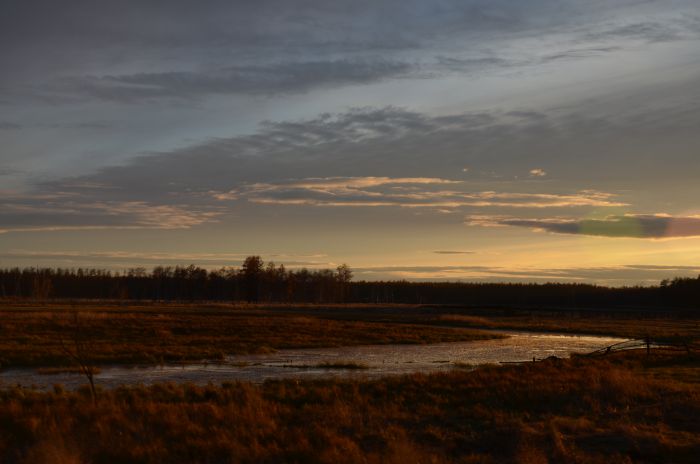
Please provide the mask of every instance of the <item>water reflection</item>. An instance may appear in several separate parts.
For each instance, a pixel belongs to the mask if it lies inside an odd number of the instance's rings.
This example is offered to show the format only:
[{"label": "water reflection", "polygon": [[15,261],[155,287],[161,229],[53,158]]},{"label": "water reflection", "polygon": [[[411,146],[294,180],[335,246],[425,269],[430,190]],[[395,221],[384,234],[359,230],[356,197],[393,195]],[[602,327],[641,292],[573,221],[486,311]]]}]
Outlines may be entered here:
[{"label": "water reflection", "polygon": [[[103,387],[110,388],[122,385],[151,384],[158,382],[189,382],[200,384],[242,380],[260,383],[270,379],[313,379],[334,377],[355,378],[375,378],[388,375],[442,371],[460,366],[490,363],[514,362],[545,358],[550,356],[567,357],[572,353],[588,352],[625,340],[620,338],[520,332],[508,332],[509,338],[468,342],[421,345],[379,345],[313,349],[284,350],[270,354],[232,356],[219,363],[204,363],[135,368],[116,366],[102,368],[100,373],[95,376],[96,383]],[[0,386],[20,385],[47,388],[55,384],[62,384],[68,388],[75,388],[85,383],[84,377],[74,374],[47,375],[38,373],[33,369],[17,369],[0,372]],[[365,369],[353,369],[318,367],[324,363],[333,364],[338,362],[362,365]]]}]

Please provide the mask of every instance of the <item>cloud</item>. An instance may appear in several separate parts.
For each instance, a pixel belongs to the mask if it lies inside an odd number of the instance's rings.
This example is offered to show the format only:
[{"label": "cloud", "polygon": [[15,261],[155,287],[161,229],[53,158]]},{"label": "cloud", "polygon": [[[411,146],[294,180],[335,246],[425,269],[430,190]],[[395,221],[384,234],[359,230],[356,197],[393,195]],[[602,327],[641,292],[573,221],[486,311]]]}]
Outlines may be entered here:
[{"label": "cloud", "polygon": [[[393,107],[380,108],[358,108],[305,120],[263,123],[256,133],[212,140],[168,152],[147,154],[134,158],[124,165],[104,168],[93,174],[41,182],[22,197],[7,195],[0,198],[0,230],[54,230],[59,227],[121,227],[186,228],[215,221],[222,217],[237,214],[265,214],[263,209],[252,210],[250,206],[374,207],[417,208],[443,212],[470,209],[546,209],[627,206],[615,193],[587,189],[570,191],[566,188],[547,186],[546,191],[531,191],[536,187],[515,182],[515,175],[531,167],[532,159],[511,159],[502,143],[510,143],[520,156],[523,144],[519,141],[554,131],[548,115],[530,111],[502,113],[477,112],[434,116]],[[493,183],[493,174],[482,167],[501,168],[506,180]],[[453,178],[466,164],[472,167],[468,181]],[[470,147],[471,158],[465,159],[464,147]]]},{"label": "cloud", "polygon": [[17,130],[21,129],[21,126],[15,123],[8,122],[4,121],[0,121],[0,130]]},{"label": "cloud", "polygon": [[624,39],[641,40],[652,43],[657,42],[670,42],[684,39],[690,31],[686,26],[683,20],[676,19],[668,22],[647,21],[611,26],[607,29],[586,33],[584,39],[590,41],[603,41],[613,39]]},{"label": "cloud", "polygon": [[[10,176],[15,175],[21,173],[21,171],[13,168],[0,166],[0,176]],[[2,192],[0,189],[0,194],[1,196]]]},{"label": "cloud", "polygon": [[541,58],[542,63],[563,60],[575,60],[600,56],[622,50],[623,48],[619,46],[608,46],[606,47],[576,48],[560,50],[555,53],[546,55]]},{"label": "cloud", "polygon": [[53,123],[45,125],[39,127],[46,127],[52,129],[62,129],[85,130],[105,130],[114,128],[113,124],[108,122],[92,121],[90,122],[60,123]]},{"label": "cloud", "polygon": [[[5,212],[0,218],[0,228],[129,226],[152,227],[196,226],[239,213],[259,215],[269,210],[253,206],[386,207],[439,210],[475,215],[475,209],[491,209],[490,214],[510,214],[503,220],[523,218],[512,210],[617,207],[628,206],[633,194],[590,189],[592,185],[616,186],[626,173],[639,183],[645,173],[629,167],[641,164],[642,151],[608,153],[577,143],[583,138],[602,143],[612,126],[618,134],[630,134],[623,123],[598,119],[591,121],[578,115],[556,115],[528,110],[431,115],[394,107],[356,108],[340,113],[324,113],[310,119],[263,123],[256,133],[209,140],[169,151],[141,155],[122,165],[104,168],[92,174],[41,182],[30,189],[31,199],[0,198]],[[559,184],[516,182],[515,177],[532,169],[533,164],[556,170]],[[690,175],[691,150],[673,156],[661,165],[654,164],[653,175],[658,176],[669,168]],[[581,155],[576,163],[558,153],[570,150]],[[106,215],[108,209],[128,204],[132,210]],[[646,131],[647,123],[634,120],[635,131]],[[544,159],[541,143],[554,147]],[[470,166],[469,177],[466,181],[461,169]],[[146,217],[167,216],[161,221],[148,221]],[[615,179],[616,184],[605,184],[606,175]],[[156,213],[136,214],[136,207]],[[34,208],[21,214],[15,207]],[[684,112],[684,121],[698,120]],[[565,224],[549,227],[563,229],[573,226]],[[601,158],[605,158],[605,169],[601,169]]]},{"label": "cloud", "polygon": [[[614,200],[612,194],[587,190],[572,194],[526,193],[464,190],[465,182],[436,178],[404,178],[370,177],[336,178],[315,178],[275,183],[256,183],[225,192],[211,192],[212,196],[219,200],[238,200],[243,199],[253,203],[273,205],[299,205],[337,207],[373,207],[394,206],[410,208],[433,208],[437,209],[466,207],[557,208],[590,206],[601,207],[622,206],[626,204]],[[443,189],[446,184],[451,189]]]},{"label": "cloud", "polygon": [[[79,1],[60,8],[48,1],[13,5],[12,19],[0,17],[0,29],[3,33],[0,49],[8,64],[0,82],[22,97],[34,93],[55,102],[62,97],[73,103],[76,95],[113,101],[132,102],[162,98],[182,98],[226,94],[282,94],[308,91],[312,88],[370,83],[390,77],[403,76],[416,71],[414,51],[435,47],[436,43],[453,41],[457,36],[476,37],[499,30],[504,34],[533,28],[521,16],[524,9],[517,5],[497,5],[492,1],[463,2],[452,0],[430,7],[417,0],[406,2],[397,0],[324,2],[319,0],[305,0],[292,4],[283,0],[257,2],[208,2],[205,7],[193,5],[189,2],[174,0],[170,2],[155,1],[146,6],[137,1],[124,1],[119,8],[105,1]],[[437,69],[482,67],[489,57],[477,57],[472,59],[454,58],[435,64]],[[45,56],[44,60],[31,60],[28,56]],[[530,3],[531,11],[542,6]],[[388,54],[400,56],[397,60],[388,58]]]},{"label": "cloud", "polygon": [[618,237],[652,239],[694,237],[700,236],[700,216],[676,217],[661,214],[647,215],[638,215],[631,214],[625,215],[611,216],[601,219],[524,219],[501,216],[472,216],[465,219],[468,225],[489,227],[490,226],[502,226],[523,227],[560,234],[568,234],[610,237]]},{"label": "cloud", "polygon": [[[285,188],[304,189],[321,193],[330,193],[334,194],[343,193],[350,193],[364,189],[383,186],[398,186],[396,188],[405,188],[401,186],[430,185],[444,185],[459,184],[462,182],[453,180],[437,178],[420,177],[414,178],[402,178],[376,177],[371,176],[367,177],[358,177],[344,178],[340,177],[318,178],[309,178],[298,181],[291,181],[283,185]],[[269,188],[274,190],[278,186],[261,184],[257,187],[264,190]]]},{"label": "cloud", "polygon": [[129,201],[125,202],[101,201],[95,198],[84,198],[68,194],[53,196],[49,195],[21,196],[6,195],[0,198],[0,233],[75,230],[126,229],[187,229],[208,222],[214,221],[222,213],[211,208],[207,209],[181,205],[150,204],[144,201]]},{"label": "cloud", "polygon": [[[176,149],[134,157],[120,166],[107,167],[91,175],[48,182],[39,187],[53,191],[77,191],[66,184],[73,181],[97,183],[115,187],[113,196],[120,201],[148,200],[170,202],[174,194],[185,192],[215,192],[220,195],[256,184],[279,184],[291,179],[343,177],[450,178],[463,175],[462,168],[469,165],[469,181],[509,181],[539,165],[557,173],[557,179],[582,188],[603,184],[612,177],[617,182],[632,179],[636,182],[649,177],[688,175],[695,156],[693,136],[678,133],[684,130],[697,134],[694,123],[700,120],[697,104],[685,99],[696,107],[680,112],[680,106],[674,106],[676,114],[659,111],[641,121],[634,115],[625,119],[588,118],[583,114],[556,114],[524,110],[504,113],[496,111],[432,115],[390,106],[382,108],[355,108],[339,113],[324,113],[309,119],[263,122],[255,132],[245,135],[213,138]],[[671,143],[678,148],[677,135],[688,142],[678,149],[668,150],[667,163],[654,163],[659,148]],[[631,142],[621,148],[614,143],[620,136]],[[659,135],[659,123],[669,126],[667,136]],[[279,194],[284,186],[272,188]]]},{"label": "cloud", "polygon": [[452,255],[472,254],[476,253],[474,251],[470,251],[452,250],[437,250],[432,252],[435,254]]},{"label": "cloud", "polygon": [[85,265],[106,266],[111,268],[141,265],[147,266],[166,265],[183,265],[192,264],[209,267],[240,266],[247,256],[254,255],[262,256],[266,261],[272,260],[278,261],[288,267],[332,267],[332,263],[322,260],[327,255],[319,254],[285,254],[256,251],[251,251],[247,253],[233,253],[227,252],[209,253],[140,252],[115,250],[107,251],[80,251],[70,250],[48,251],[26,250],[19,249],[0,253],[0,258],[7,260],[24,260],[29,259],[68,265],[77,263]]},{"label": "cloud", "polygon": [[406,74],[415,67],[408,63],[380,59],[371,61],[343,59],[341,60],[278,63],[272,65],[244,66],[231,67],[202,72],[180,71],[104,76],[99,77],[91,76],[67,79],[62,82],[61,89],[77,93],[85,93],[105,100],[130,101],[165,97],[172,98],[188,98],[219,94],[281,94],[306,92],[314,88],[369,83]]},{"label": "cloud", "polygon": [[68,6],[40,0],[23,4],[14,1],[11,14],[0,18],[0,52],[7,62],[0,80],[0,92],[23,99],[31,95],[52,103],[81,101],[79,97],[133,103],[163,99],[197,98],[209,95],[238,94],[274,95],[305,92],[320,88],[371,83],[395,77],[423,77],[455,73],[469,75],[563,59],[584,59],[624,48],[619,42],[642,40],[656,42],[686,39],[698,26],[690,19],[696,7],[691,1],[676,1],[670,12],[662,6],[643,0],[607,2],[582,2],[574,0],[531,0],[523,3],[504,0],[445,0],[433,5],[419,0],[325,1],[320,0],[245,2],[209,1],[205,7],[181,0],[143,2],[125,0],[117,7],[107,1],[74,1]]},{"label": "cloud", "polygon": [[434,69],[437,71],[447,72],[466,73],[471,74],[495,68],[507,68],[515,66],[520,63],[514,60],[502,57],[492,56],[463,57],[453,56],[438,56],[430,68]]},{"label": "cloud", "polygon": [[380,108],[354,108],[342,113],[324,113],[315,118],[295,121],[263,122],[257,132],[247,135],[213,139],[168,152],[147,154],[134,158],[125,165],[105,168],[95,174],[43,183],[40,188],[51,192],[62,191],[85,193],[71,185],[77,183],[101,184],[114,187],[113,195],[124,201],[158,197],[158,201],[171,201],[171,192],[227,192],[239,184],[269,183],[286,178],[366,177],[369,171],[376,177],[423,177],[415,174],[425,170],[423,162],[429,158],[430,148],[443,147],[440,163],[448,162],[450,157],[463,164],[461,144],[479,144],[480,135],[491,138],[496,133],[514,136],[518,129],[510,124],[524,124],[523,120],[501,125],[493,115],[478,112],[443,116],[431,116],[394,107]]}]

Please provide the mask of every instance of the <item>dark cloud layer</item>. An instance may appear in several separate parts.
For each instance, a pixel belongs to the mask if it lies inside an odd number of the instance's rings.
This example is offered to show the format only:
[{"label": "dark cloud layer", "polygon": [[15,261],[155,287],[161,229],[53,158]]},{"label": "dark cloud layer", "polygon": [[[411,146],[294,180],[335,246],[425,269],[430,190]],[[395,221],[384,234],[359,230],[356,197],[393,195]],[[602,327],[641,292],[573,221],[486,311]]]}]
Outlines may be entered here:
[{"label": "dark cloud layer", "polygon": [[[524,3],[505,0],[442,0],[438,2],[387,0],[338,1],[330,2],[321,0],[209,1],[204,5],[188,1],[75,1],[68,4],[46,0],[10,0],[4,3],[4,13],[0,18],[0,52],[4,58],[0,95],[22,98],[32,95],[54,103],[84,97],[134,103],[160,98],[188,98],[216,94],[273,94],[303,92],[319,87],[364,84],[395,77],[478,72],[490,68],[504,68],[563,59],[579,59],[620,50],[622,40],[657,42],[682,40],[698,33],[698,22],[680,14],[693,3],[683,0],[673,1],[679,12],[673,19],[625,22],[629,12],[657,12],[659,7],[643,0],[581,2],[572,0],[530,0]],[[564,32],[570,35],[569,39],[550,41],[556,51],[540,56],[537,51],[513,50],[509,42]]]},{"label": "dark cloud layer", "polygon": [[[340,114],[323,114],[314,119],[263,123],[257,133],[213,140],[170,152],[149,154],[134,159],[125,165],[105,168],[94,174],[39,183],[28,198],[6,198],[1,227],[14,228],[47,226],[126,225],[143,226],[152,213],[170,228],[178,220],[189,226],[211,221],[231,206],[226,202],[289,206],[395,206],[441,209],[497,207],[515,209],[624,206],[628,203],[602,191],[543,188],[554,175],[565,179],[569,170],[581,185],[587,186],[585,163],[590,164],[590,180],[601,178],[600,162],[632,166],[639,159],[640,151],[590,154],[586,131],[608,135],[612,126],[617,134],[643,134],[659,117],[648,123],[633,116],[631,121],[588,120],[576,114],[556,118],[537,111],[481,112],[434,116],[392,107],[354,109]],[[541,228],[561,233],[579,233],[585,229],[590,234],[660,236],[669,220],[656,217],[639,217],[640,231],[630,232],[628,221],[530,223],[520,218],[506,225]],[[683,152],[676,153],[653,173],[675,168],[687,174],[693,171]],[[497,170],[509,183],[528,178],[529,183],[489,190],[475,188],[471,183],[504,182],[491,175]],[[570,147],[569,155],[579,152],[589,158],[573,166],[548,147]],[[681,114],[685,123],[699,118],[687,110]],[[480,166],[480,171],[462,173],[463,165]],[[583,139],[574,134],[585,126]],[[620,170],[611,169],[612,175],[620,177]],[[681,223],[683,231],[694,225]],[[667,116],[664,124],[674,124]],[[641,150],[645,139],[639,138]],[[395,179],[405,179],[403,186]],[[660,138],[654,135],[657,146]]]},{"label": "dark cloud layer", "polygon": [[466,221],[469,224],[487,226],[503,226],[526,227],[561,234],[571,234],[595,236],[657,239],[666,238],[693,237],[700,236],[700,217],[673,217],[665,215],[625,215],[623,216],[613,216],[602,219],[562,220],[553,219],[481,218]]},{"label": "dark cloud layer", "polygon": [[369,61],[344,59],[328,61],[289,62],[263,66],[233,67],[203,72],[184,72],[178,71],[111,76],[74,78],[64,81],[62,88],[76,93],[80,93],[108,100],[131,101],[164,97],[173,98],[189,98],[212,94],[280,94],[302,92],[315,88],[352,84],[364,84],[404,74],[414,67],[409,63],[381,60]]},{"label": "dark cloud layer", "polygon": [[[517,178],[550,179],[554,177],[575,181],[587,188],[590,183],[609,178],[617,180],[655,178],[661,176],[692,176],[697,166],[697,155],[690,140],[698,139],[696,127],[700,120],[700,103],[687,98],[685,106],[612,118],[591,118],[579,113],[551,114],[529,110],[506,112],[472,112],[435,116],[399,108],[356,108],[343,113],[323,114],[315,118],[292,121],[264,122],[255,134],[215,139],[168,152],[147,154],[120,166],[105,168],[95,174],[47,183],[41,189],[82,193],[84,184],[109,186],[114,199],[134,201],[145,199],[165,201],[179,193],[198,193],[209,197],[255,183],[278,184],[293,179],[337,177],[432,177],[479,181],[513,180]],[[273,197],[283,195],[284,184],[267,190]],[[684,137],[688,143],[678,148],[677,137]],[[478,166],[463,175],[462,166]],[[666,152],[663,162],[658,159],[658,150]],[[621,147],[617,142],[622,136],[627,142]]]},{"label": "dark cloud layer", "polygon": [[682,23],[666,24],[652,21],[650,22],[643,22],[610,27],[610,29],[586,34],[585,39],[596,41],[611,39],[637,39],[649,42],[668,42],[683,39],[689,31],[687,27]]}]

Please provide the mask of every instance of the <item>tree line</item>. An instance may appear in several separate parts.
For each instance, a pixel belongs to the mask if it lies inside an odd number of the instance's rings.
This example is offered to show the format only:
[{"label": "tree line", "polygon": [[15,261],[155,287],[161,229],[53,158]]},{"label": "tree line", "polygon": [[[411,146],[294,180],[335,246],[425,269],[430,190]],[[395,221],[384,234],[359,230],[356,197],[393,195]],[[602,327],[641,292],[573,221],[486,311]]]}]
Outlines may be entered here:
[{"label": "tree line", "polygon": [[282,265],[278,266],[273,262],[264,263],[260,256],[249,256],[240,268],[226,267],[216,270],[208,270],[194,265],[184,266],[158,266],[149,271],[144,268],[133,268],[122,272],[94,269],[13,268],[0,270],[0,297],[45,299],[52,298],[136,300],[195,301],[199,300],[265,302],[302,302],[329,303],[346,301],[348,297],[348,285],[352,278],[352,270],[346,265],[340,265],[334,270],[288,270]]},{"label": "tree line", "polygon": [[525,306],[614,307],[700,307],[700,278],[680,278],[662,281],[659,286],[645,287],[638,286],[615,288],[589,284],[555,283],[539,284],[385,281],[352,281],[353,272],[346,264],[333,269],[310,270],[306,269],[289,270],[272,262],[264,263],[260,256],[249,256],[240,268],[226,267],[216,270],[209,270],[195,266],[158,266],[149,271],[143,268],[136,268],[121,272],[93,269],[80,269],[21,268],[0,269],[0,297],[45,299],[54,298],[177,301],[195,301],[199,300],[300,303],[387,303]]}]

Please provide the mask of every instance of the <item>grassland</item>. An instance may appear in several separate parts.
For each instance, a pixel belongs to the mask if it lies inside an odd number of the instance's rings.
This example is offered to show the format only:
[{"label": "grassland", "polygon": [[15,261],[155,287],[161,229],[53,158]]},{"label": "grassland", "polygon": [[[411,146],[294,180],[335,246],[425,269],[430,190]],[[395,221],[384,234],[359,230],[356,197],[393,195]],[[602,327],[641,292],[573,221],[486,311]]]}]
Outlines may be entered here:
[{"label": "grassland", "polygon": [[194,304],[190,305],[122,305],[105,303],[5,303],[0,308],[0,367],[72,365],[61,344],[71,346],[74,337],[78,337],[89,353],[89,364],[146,364],[207,359],[220,359],[229,354],[259,353],[278,349],[328,347],[367,344],[416,344],[463,341],[492,338],[499,335],[473,329],[439,327],[422,324],[383,322],[364,318],[335,319],[317,315],[300,313],[301,308]]},{"label": "grassland", "polygon": [[491,309],[394,305],[298,305],[294,306],[280,305],[252,306],[227,304],[188,304],[85,302],[24,302],[0,301],[0,367],[35,366],[39,367],[72,365],[60,343],[70,343],[73,336],[79,336],[89,350],[89,362],[94,365],[115,364],[151,364],[221,358],[229,354],[259,353],[288,348],[312,348],[369,344],[416,344],[464,341],[498,337],[496,333],[483,330],[522,330],[612,335],[631,338],[650,337],[657,340],[700,345],[700,315],[696,312],[660,311],[559,311],[535,309]]},{"label": "grassland", "polygon": [[602,313],[588,312],[566,312],[554,313],[543,311],[492,311],[490,315],[485,315],[483,310],[473,310],[460,314],[442,314],[433,319],[430,323],[441,326],[446,324],[451,326],[490,329],[539,331],[544,332],[579,333],[616,336],[635,339],[649,337],[659,341],[696,344],[700,342],[700,314],[692,315],[670,312],[664,315],[656,313],[647,314],[643,311],[625,312],[606,312]]},{"label": "grassland", "polygon": [[65,392],[59,387],[48,393],[16,389],[0,391],[0,461],[7,463],[226,463],[230,462],[351,463],[458,463],[564,463],[695,462],[700,452],[700,385],[675,378],[668,373],[700,368],[698,357],[658,352],[649,357],[632,353],[617,354],[598,359],[580,358],[503,367],[483,367],[471,372],[457,369],[447,373],[388,378],[374,382],[338,381],[297,382],[277,381],[258,386],[242,383],[202,387],[170,384],[103,391],[94,405],[87,391]]},{"label": "grassland", "polygon": [[[658,350],[649,355],[632,352],[495,367],[459,366],[447,373],[386,378],[374,381],[329,380],[308,382],[276,381],[258,385],[242,383],[202,386],[166,384],[99,391],[95,402],[89,390],[67,391],[58,385],[50,393],[14,387],[0,389],[0,463],[203,463],[256,462],[516,463],[569,462],[573,463],[696,462],[700,450],[700,355]],[[0,307],[0,362],[5,366],[42,366],[48,372],[72,365],[62,348],[76,333],[89,351],[90,363],[151,363],[219,358],[226,354],[261,352],[275,349],[383,343],[427,343],[481,339],[496,336],[481,329],[533,330],[614,335],[633,338],[646,337],[693,344],[700,341],[699,317],[693,312],[576,311],[493,309],[409,306],[248,306],[217,304],[122,304],[106,302],[3,302]],[[361,370],[361,363],[344,366]]]},{"label": "grassland", "polygon": [[[396,324],[406,324],[496,330],[515,330],[616,336],[627,338],[643,338],[648,336],[656,340],[677,343],[700,344],[700,310],[648,309],[626,310],[615,309],[603,310],[594,308],[582,309],[512,308],[477,308],[446,306],[404,306],[354,307],[299,307],[294,310],[296,314],[338,320],[358,320]],[[282,309],[269,308],[273,313]]]}]

